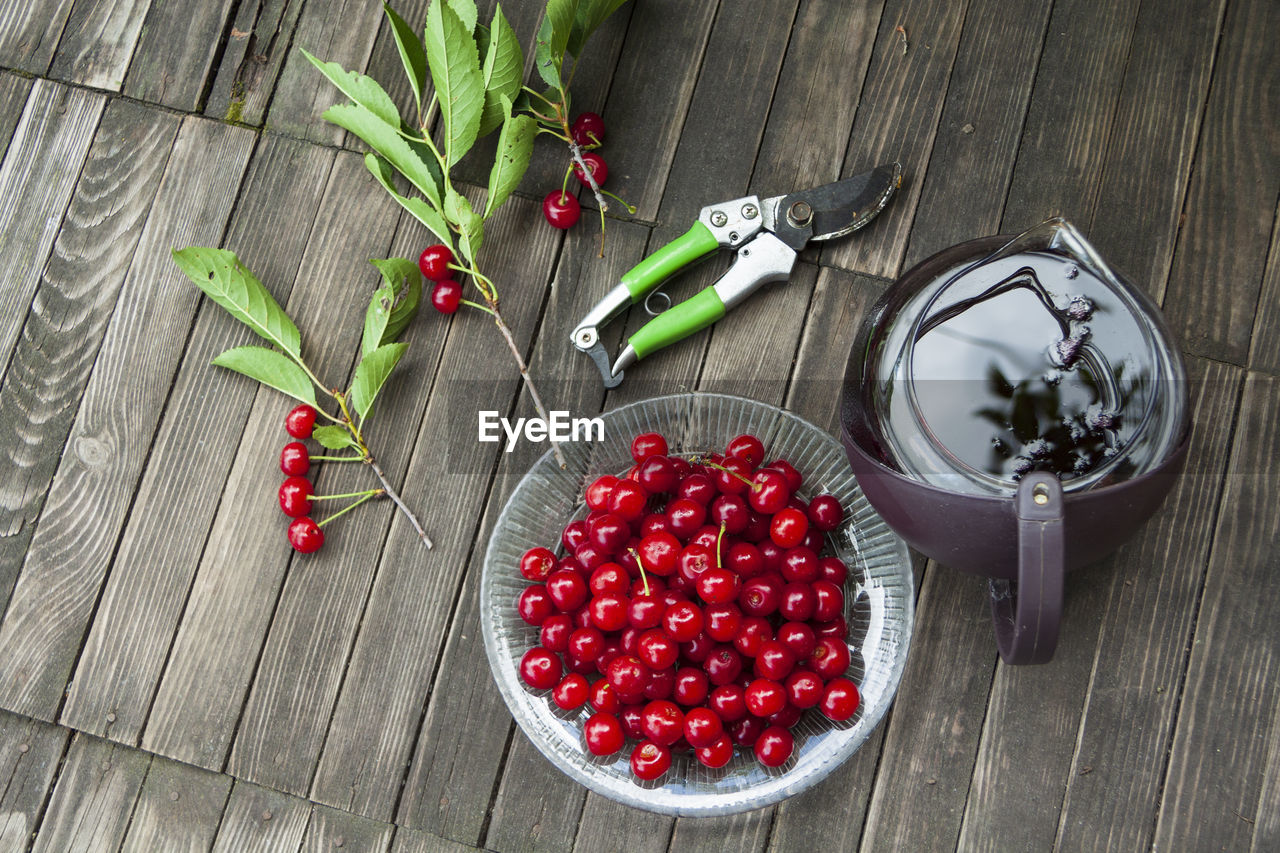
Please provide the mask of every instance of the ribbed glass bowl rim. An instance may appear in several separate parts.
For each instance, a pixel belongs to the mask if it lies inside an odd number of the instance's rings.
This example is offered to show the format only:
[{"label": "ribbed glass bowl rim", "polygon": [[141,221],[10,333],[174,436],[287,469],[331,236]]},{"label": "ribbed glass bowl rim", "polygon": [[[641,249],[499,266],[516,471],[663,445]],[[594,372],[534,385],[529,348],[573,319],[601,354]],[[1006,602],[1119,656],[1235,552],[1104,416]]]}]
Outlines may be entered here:
[{"label": "ribbed glass bowl rim", "polygon": [[[502,607],[514,613],[514,602],[497,603],[494,596],[494,580],[503,538],[512,527],[512,517],[540,475],[561,471],[550,449],[538,459],[513,490],[497,520],[486,551],[480,586],[480,622],[485,651],[499,692],[523,732],[553,766],[594,792],[629,806],[674,816],[708,816],[732,814],[765,807],[805,790],[827,777],[865,742],[890,707],[904,670],[914,622],[914,583],[906,545],[871,508],[849,470],[847,484],[859,511],[842,525],[842,531],[869,524],[875,527],[874,538],[888,542],[901,594],[901,644],[885,675],[885,686],[875,707],[861,706],[851,728],[833,728],[822,735],[822,748],[835,739],[832,749],[813,748],[805,754],[803,767],[797,762],[784,772],[770,771],[763,780],[751,787],[726,791],[689,792],[669,790],[666,785],[647,786],[609,772],[606,768],[617,761],[626,762],[630,744],[609,763],[583,753],[581,762],[568,762],[555,751],[552,736],[564,730],[564,717],[557,715],[548,699],[525,689],[518,676],[518,662],[525,649],[514,651],[500,645],[498,618]],[[652,409],[655,416],[670,408],[689,414],[695,406],[743,407],[767,423],[784,422],[810,436],[821,451],[848,463],[843,447],[828,433],[800,416],[774,405],[739,396],[709,392],[687,392],[643,399],[601,414],[607,435],[610,422],[646,421],[636,415]],[[572,470],[575,462],[587,473],[591,459],[589,442],[560,444]],[[524,547],[559,544],[527,542]]]}]

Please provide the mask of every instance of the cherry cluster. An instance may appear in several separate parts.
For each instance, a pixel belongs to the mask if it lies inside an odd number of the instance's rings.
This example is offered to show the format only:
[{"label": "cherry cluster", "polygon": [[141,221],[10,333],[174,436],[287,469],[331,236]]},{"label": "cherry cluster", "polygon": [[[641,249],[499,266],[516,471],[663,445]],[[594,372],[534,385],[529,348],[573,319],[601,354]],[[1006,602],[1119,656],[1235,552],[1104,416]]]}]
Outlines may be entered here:
[{"label": "cherry cluster", "polygon": [[314,492],[311,480],[306,476],[310,469],[311,456],[303,440],[311,437],[317,415],[316,409],[303,403],[290,411],[285,420],[285,431],[295,439],[284,446],[280,458],[280,467],[286,478],[278,492],[279,505],[284,514],[293,519],[288,528],[288,538],[293,547],[301,553],[311,553],[323,546],[324,534],[320,527],[309,515]]},{"label": "cherry cluster", "polygon": [[861,702],[857,686],[845,675],[851,663],[842,592],[849,570],[836,556],[822,556],[826,533],[841,525],[844,513],[837,498],[823,494],[806,503],[798,494],[804,478],[782,458],[763,466],[764,446],[757,437],[742,434],[728,443],[725,453],[687,459],[671,455],[661,434],[645,432],[631,442],[634,465],[625,478],[603,475],[586,488],[587,517],[567,524],[560,539],[566,555],[558,558],[548,547],[535,547],[524,553],[518,570],[530,583],[517,598],[517,610],[524,622],[540,628],[540,644],[525,652],[518,671],[529,688],[551,691],[551,700],[566,712],[588,705],[592,712],[584,726],[585,747],[596,756],[614,755],[632,738],[631,770],[641,780],[655,780],[669,769],[673,750],[691,750],[701,764],[716,769],[731,761],[735,745],[751,749],[764,766],[779,767],[791,757],[795,743],[791,730],[807,709],[816,708],[835,722],[851,718]]},{"label": "cherry cluster", "polygon": [[[605,161],[595,150],[602,144],[605,130],[603,119],[597,113],[585,112],[575,118],[570,128],[570,136],[582,151],[581,158],[598,187],[603,187],[608,175],[608,169]],[[580,205],[576,197],[568,193],[564,185],[560,189],[551,191],[543,200],[542,208],[544,216],[548,223],[557,229],[569,229],[579,221],[581,213]],[[590,186],[582,166],[575,163],[572,168],[573,174],[583,186]]]},{"label": "cherry cluster", "polygon": [[425,278],[434,283],[431,295],[431,302],[434,308],[441,313],[450,314],[455,313],[462,301],[462,285],[452,278],[451,268],[454,258],[452,250],[443,244],[430,245],[421,253],[418,263],[420,271]]}]

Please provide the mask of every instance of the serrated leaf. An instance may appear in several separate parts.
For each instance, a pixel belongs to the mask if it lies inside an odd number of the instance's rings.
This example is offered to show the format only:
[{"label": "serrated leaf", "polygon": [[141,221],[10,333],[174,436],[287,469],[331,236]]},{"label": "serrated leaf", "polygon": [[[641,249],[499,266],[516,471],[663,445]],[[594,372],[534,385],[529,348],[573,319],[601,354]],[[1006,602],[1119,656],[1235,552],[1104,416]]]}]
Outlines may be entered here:
[{"label": "serrated leaf", "polygon": [[398,109],[390,97],[375,80],[362,74],[344,69],[339,63],[322,61],[302,48],[303,55],[314,65],[341,91],[355,103],[363,107],[383,122],[397,128],[401,121]]},{"label": "serrated leaf", "polygon": [[468,201],[465,197],[450,189],[445,199],[445,214],[449,221],[457,227],[459,234],[459,249],[464,258],[470,263],[474,263],[475,255],[479,251],[483,238],[483,217],[473,211]]},{"label": "serrated leaf", "polygon": [[453,242],[448,226],[439,211],[425,200],[401,195],[393,184],[393,167],[385,158],[373,153],[366,153],[365,158],[366,166],[393,199],[427,228],[444,244],[452,248]]},{"label": "serrated leaf", "polygon": [[268,291],[231,251],[204,247],[190,247],[171,251],[175,262],[191,281],[219,305],[266,340],[294,356],[300,356],[300,337],[297,327]]},{"label": "serrated leaf", "polygon": [[312,438],[324,447],[331,450],[340,450],[350,447],[356,446],[355,441],[346,427],[334,424],[318,426],[313,429]]},{"label": "serrated leaf", "polygon": [[456,14],[466,29],[468,33],[473,33],[476,29],[478,18],[478,10],[475,0],[447,0],[449,6]]},{"label": "serrated leaf", "polygon": [[529,164],[537,131],[537,122],[528,115],[512,115],[512,102],[504,97],[502,101],[505,119],[499,138],[498,151],[490,175],[484,215],[486,219],[505,202],[522,178]]},{"label": "serrated leaf", "polygon": [[578,0],[548,0],[544,17],[538,29],[535,53],[535,63],[540,75],[548,85],[558,89],[561,87],[561,71],[565,49],[571,34],[578,6]]},{"label": "serrated leaf", "polygon": [[235,371],[310,405],[317,406],[314,387],[310,379],[300,366],[283,354],[265,347],[253,346],[243,346],[227,350],[212,360],[212,364]]},{"label": "serrated leaf", "polygon": [[440,203],[440,191],[434,175],[428,165],[399,133],[396,127],[384,122],[368,110],[357,104],[331,106],[324,114],[325,119],[349,131],[361,139],[393,167],[401,173],[438,209]]},{"label": "serrated leaf", "polygon": [[407,348],[406,343],[393,343],[381,346],[362,358],[355,371],[351,389],[350,398],[357,414],[362,421],[366,419],[378,394]]},{"label": "serrated leaf", "polygon": [[499,6],[495,11],[490,30],[488,44],[482,69],[482,75],[485,91],[483,108],[478,134],[484,136],[498,128],[504,120],[503,99],[513,100],[520,91],[523,72],[523,55],[518,38],[511,28]]},{"label": "serrated leaf", "polygon": [[427,65],[425,48],[421,39],[408,24],[388,3],[384,3],[384,11],[390,23],[406,74],[414,94],[417,110],[421,114],[422,106],[422,93],[427,81]]},{"label": "serrated leaf", "polygon": [[611,15],[628,0],[580,0],[571,33],[566,45],[568,52],[576,58],[580,55],[585,43],[596,29]]},{"label": "serrated leaf", "polygon": [[420,302],[422,286],[421,273],[413,261],[403,258],[371,259],[371,263],[378,268],[383,278],[383,283],[375,292],[366,311],[364,331],[362,339],[362,357],[383,344],[393,342],[405,329],[416,313]]},{"label": "serrated leaf", "polygon": [[484,102],[484,88],[476,45],[470,31],[452,8],[439,0],[434,0],[427,9],[425,40],[428,64],[437,95],[444,129],[445,169],[450,168],[470,149],[476,139]]}]

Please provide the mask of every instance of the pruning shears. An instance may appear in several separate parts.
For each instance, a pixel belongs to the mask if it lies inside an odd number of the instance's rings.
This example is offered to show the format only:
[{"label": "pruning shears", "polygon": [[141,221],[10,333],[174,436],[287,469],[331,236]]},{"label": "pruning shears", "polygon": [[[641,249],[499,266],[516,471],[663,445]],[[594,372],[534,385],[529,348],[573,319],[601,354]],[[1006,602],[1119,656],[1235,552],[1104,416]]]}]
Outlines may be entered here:
[{"label": "pruning shears", "polygon": [[[692,228],[653,253],[622,276],[619,282],[584,318],[571,334],[574,345],[593,359],[607,389],[621,384],[626,369],[641,359],[716,322],[765,283],[789,278],[799,251],[810,241],[822,241],[842,236],[865,226],[885,207],[901,184],[901,165],[895,161],[861,174],[811,189],[763,199],[753,195],[703,207]],[[644,301],[678,270],[720,248],[737,250],[733,266],[718,280],[690,298],[659,313],[631,336],[611,366],[598,330],[630,306]]]}]

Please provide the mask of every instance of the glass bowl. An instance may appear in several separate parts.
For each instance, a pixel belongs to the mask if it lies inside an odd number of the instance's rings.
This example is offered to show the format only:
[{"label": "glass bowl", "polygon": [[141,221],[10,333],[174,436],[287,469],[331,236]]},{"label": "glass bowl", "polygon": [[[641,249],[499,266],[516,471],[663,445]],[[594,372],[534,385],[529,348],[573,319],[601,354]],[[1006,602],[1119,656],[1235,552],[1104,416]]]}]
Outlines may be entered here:
[{"label": "glass bowl", "polygon": [[[499,517],[485,557],[480,592],[482,632],[486,652],[500,691],[521,729],[552,764],[593,791],[630,806],[671,815],[696,816],[729,814],[763,807],[800,792],[826,777],[863,743],[888,709],[904,668],[913,624],[913,581],[906,544],[876,514],[858,488],[842,446],[813,424],[774,406],[738,397],[703,392],[646,399],[603,414],[604,440],[561,444],[568,466],[562,470],[548,451],[520,481]],[[848,674],[861,690],[861,706],[850,720],[837,723],[810,709],[793,729],[795,752],[781,768],[764,768],[748,749],[736,748],[734,758],[723,768],[707,769],[688,753],[673,753],[671,770],[653,782],[641,782],[630,773],[631,742],[611,758],[598,758],[586,751],[582,731],[590,706],[566,713],[550,701],[550,691],[528,689],[517,673],[522,655],[540,642],[538,629],[523,622],[516,612],[516,598],[528,584],[518,571],[520,556],[532,546],[550,547],[558,552],[563,525],[586,514],[583,488],[601,474],[623,475],[631,467],[630,441],[642,432],[658,432],[666,437],[672,456],[721,451],[732,437],[751,432],[764,442],[767,459],[786,458],[806,479],[799,493],[807,499],[824,492],[837,496],[845,511],[845,523],[827,536],[827,545],[849,566],[845,605],[852,661]]]}]

